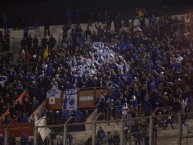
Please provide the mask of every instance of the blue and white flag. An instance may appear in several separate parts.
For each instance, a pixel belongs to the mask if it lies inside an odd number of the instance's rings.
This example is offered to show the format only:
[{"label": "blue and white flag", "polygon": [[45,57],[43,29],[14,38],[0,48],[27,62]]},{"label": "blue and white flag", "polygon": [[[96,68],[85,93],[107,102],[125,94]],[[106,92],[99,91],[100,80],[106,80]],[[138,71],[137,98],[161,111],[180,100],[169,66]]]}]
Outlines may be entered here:
[{"label": "blue and white flag", "polygon": [[63,107],[62,105],[63,108],[61,109],[65,110],[69,110],[72,111],[73,110],[77,110],[77,89],[69,89],[64,91],[63,102]]},{"label": "blue and white flag", "polygon": [[61,94],[61,90],[55,89],[50,89],[52,90],[48,90],[47,93],[47,97],[50,98],[60,98]]}]

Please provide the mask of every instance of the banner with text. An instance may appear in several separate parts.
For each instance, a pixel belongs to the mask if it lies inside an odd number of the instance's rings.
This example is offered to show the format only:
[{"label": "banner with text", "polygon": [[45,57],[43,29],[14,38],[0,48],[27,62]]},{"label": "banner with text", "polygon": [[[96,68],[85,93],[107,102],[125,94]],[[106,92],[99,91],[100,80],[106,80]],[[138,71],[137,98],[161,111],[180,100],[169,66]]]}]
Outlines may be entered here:
[{"label": "banner with text", "polygon": [[68,110],[72,111],[73,110],[77,110],[77,89],[67,89],[69,90],[65,90],[64,92],[62,109],[64,110]]},{"label": "banner with text", "polygon": [[53,89],[49,90],[47,92],[47,97],[50,98],[60,98],[61,94],[61,90]]}]

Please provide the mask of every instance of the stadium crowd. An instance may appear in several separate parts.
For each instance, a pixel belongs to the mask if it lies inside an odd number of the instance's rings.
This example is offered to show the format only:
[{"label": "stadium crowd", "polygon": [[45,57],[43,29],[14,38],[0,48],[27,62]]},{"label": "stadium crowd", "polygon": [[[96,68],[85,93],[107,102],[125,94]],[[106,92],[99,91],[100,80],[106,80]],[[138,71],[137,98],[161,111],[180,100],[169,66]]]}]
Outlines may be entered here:
[{"label": "stadium crowd", "polygon": [[[193,42],[191,33],[193,25],[193,15],[187,15],[187,17],[173,18],[169,16],[157,17],[153,16],[146,18],[142,12],[138,12],[136,17],[132,20],[123,20],[120,15],[114,17],[113,23],[109,19],[108,14],[102,23],[93,23],[91,21],[86,31],[82,30],[80,25],[73,25],[72,28],[69,21],[63,28],[63,40],[61,44],[57,45],[56,40],[51,34],[48,40],[46,36],[42,38],[40,43],[36,35],[33,39],[24,27],[24,37],[21,41],[21,50],[17,65],[13,65],[8,60],[6,65],[1,65],[0,102],[0,113],[2,114],[8,108],[10,108],[10,114],[3,119],[3,123],[7,124],[11,123],[14,119],[18,122],[28,122],[28,117],[33,111],[45,98],[47,90],[54,88],[62,90],[74,88],[105,87],[112,88],[112,94],[102,94],[96,102],[99,112],[106,112],[109,107],[113,113],[116,109],[112,106],[118,106],[119,111],[124,115],[125,114],[123,104],[127,109],[127,104],[137,112],[138,108],[138,104],[141,104],[144,111],[144,115],[147,116],[158,107],[172,106],[171,110],[166,112],[178,112],[186,108],[192,104],[192,91],[193,79],[191,74],[193,70],[192,47]],[[25,96],[22,105],[18,102],[14,104],[15,99],[22,93],[24,89],[29,89],[29,95]],[[72,114],[67,111],[62,114],[64,120]],[[53,116],[50,112],[45,111],[49,120],[53,119]],[[89,26],[95,27],[96,31],[92,32]],[[54,119],[59,119],[55,113]],[[70,31],[70,35],[66,33]]]},{"label": "stadium crowd", "polygon": [[[6,105],[2,105],[1,109],[12,104],[16,97],[22,92],[23,88],[29,88],[31,98],[25,97],[26,103],[29,99],[33,102],[32,109],[40,103],[45,98],[45,93],[49,88],[54,87],[62,90],[76,87],[80,88],[85,87],[109,87],[120,90],[114,94],[106,97],[106,102],[114,100],[114,103],[122,104],[127,103],[134,106],[139,103],[143,103],[146,111],[146,109],[154,109],[159,106],[163,106],[180,101],[191,100],[191,88],[192,84],[191,77],[192,66],[191,61],[191,48],[192,41],[190,31],[192,26],[193,16],[188,15],[179,19],[168,16],[157,18],[153,15],[149,18],[145,18],[143,13],[138,11],[136,18],[132,20],[122,20],[121,16],[116,16],[113,25],[109,19],[108,14],[104,20],[103,25],[95,24],[96,30],[92,33],[88,28],[84,33],[79,25],[72,26],[64,25],[63,30],[63,41],[60,46],[56,46],[56,39],[51,35],[48,40],[45,35],[41,40],[41,45],[36,35],[33,39],[30,34],[26,35],[24,30],[24,37],[21,41],[21,52],[18,61],[19,65],[11,65],[1,66],[2,70],[1,75],[5,77],[6,81],[1,90],[1,102]],[[102,42],[97,44],[93,46],[93,42]],[[70,37],[66,32],[70,31]],[[158,31],[158,25],[160,26]]]}]

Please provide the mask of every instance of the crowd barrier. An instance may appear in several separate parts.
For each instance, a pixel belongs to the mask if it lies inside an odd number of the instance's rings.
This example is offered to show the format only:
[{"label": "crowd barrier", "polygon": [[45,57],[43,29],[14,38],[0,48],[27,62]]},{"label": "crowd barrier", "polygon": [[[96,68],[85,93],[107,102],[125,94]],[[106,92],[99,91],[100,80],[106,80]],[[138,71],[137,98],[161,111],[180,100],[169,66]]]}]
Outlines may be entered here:
[{"label": "crowd barrier", "polygon": [[29,139],[28,141],[34,142],[33,140],[35,125],[34,123],[12,123],[14,124],[4,125],[0,125],[0,134],[3,136],[4,140],[4,144],[2,145],[7,145],[11,144],[11,139],[9,138],[14,137],[16,138],[15,143],[18,145],[22,144],[21,143],[21,136],[25,134],[26,135],[27,135]]},{"label": "crowd barrier", "polygon": [[[152,113],[151,116],[132,117],[129,111],[127,114],[121,116],[121,118],[108,120],[101,119],[102,113],[99,113],[93,122],[79,123],[70,123],[73,117],[68,119],[65,124],[53,125],[47,125],[37,126],[33,123],[22,123],[6,125],[0,125],[0,134],[2,134],[5,140],[4,145],[6,145],[9,143],[9,139],[12,134],[17,138],[16,140],[18,145],[20,144],[22,135],[25,134],[29,137],[28,142],[34,142],[34,145],[45,144],[51,145],[55,143],[63,143],[63,145],[82,145],[90,141],[92,145],[99,141],[104,145],[107,145],[109,136],[117,136],[118,145],[132,145],[141,143],[142,144],[146,143],[149,145],[154,145],[162,143],[169,144],[184,145],[192,142],[193,132],[193,125],[192,121],[193,117],[193,112],[186,113],[182,112],[171,114],[166,114]],[[101,140],[97,134],[100,127],[105,133],[105,137]],[[46,131],[43,138],[39,131]],[[76,131],[73,130],[76,129]]]},{"label": "crowd barrier", "polygon": [[[183,122],[185,113],[173,114],[171,117],[171,122],[169,121],[170,115],[153,115],[144,117],[140,117],[132,118],[130,114],[128,113],[120,119],[114,120],[100,120],[100,113],[93,122],[68,124],[68,123],[55,126],[40,126],[37,128],[42,128],[47,127],[51,129],[51,132],[55,135],[51,136],[51,134],[47,139],[41,142],[56,142],[60,141],[65,145],[81,145],[86,143],[90,141],[92,145],[95,145],[98,141],[103,145],[108,145],[108,136],[118,136],[117,143],[118,141],[118,145],[126,145],[143,144],[154,145],[162,143],[168,144],[185,145],[185,143],[193,141],[191,140],[192,134],[191,130],[193,129],[193,125],[191,122],[193,118],[189,118],[186,122],[186,127]],[[98,131],[101,128],[105,133],[105,137],[102,139],[97,135]],[[159,127],[156,121],[160,118],[161,116],[162,120],[166,119],[168,122],[160,122]],[[81,127],[85,127],[85,130],[81,131],[73,132],[72,128],[80,129]],[[193,114],[193,111],[186,114],[189,115]],[[172,128],[170,123],[173,123],[174,128]],[[38,133],[36,137],[38,139]]]}]

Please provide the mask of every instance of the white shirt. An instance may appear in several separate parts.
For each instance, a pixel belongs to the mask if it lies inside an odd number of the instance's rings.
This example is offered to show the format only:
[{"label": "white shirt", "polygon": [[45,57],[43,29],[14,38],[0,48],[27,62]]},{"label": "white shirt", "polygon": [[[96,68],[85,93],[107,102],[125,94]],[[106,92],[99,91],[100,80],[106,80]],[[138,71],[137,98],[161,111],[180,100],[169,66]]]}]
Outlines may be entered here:
[{"label": "white shirt", "polygon": [[136,19],[134,19],[133,24],[134,28],[136,26],[140,26],[140,21],[137,17]]},{"label": "white shirt", "polygon": [[128,107],[127,106],[123,106],[122,109],[122,115],[126,115],[127,113]]},{"label": "white shirt", "polygon": [[1,80],[0,79],[0,84],[3,88],[4,87],[4,83],[7,81],[7,77],[5,76],[0,76],[0,78],[4,78]]}]

